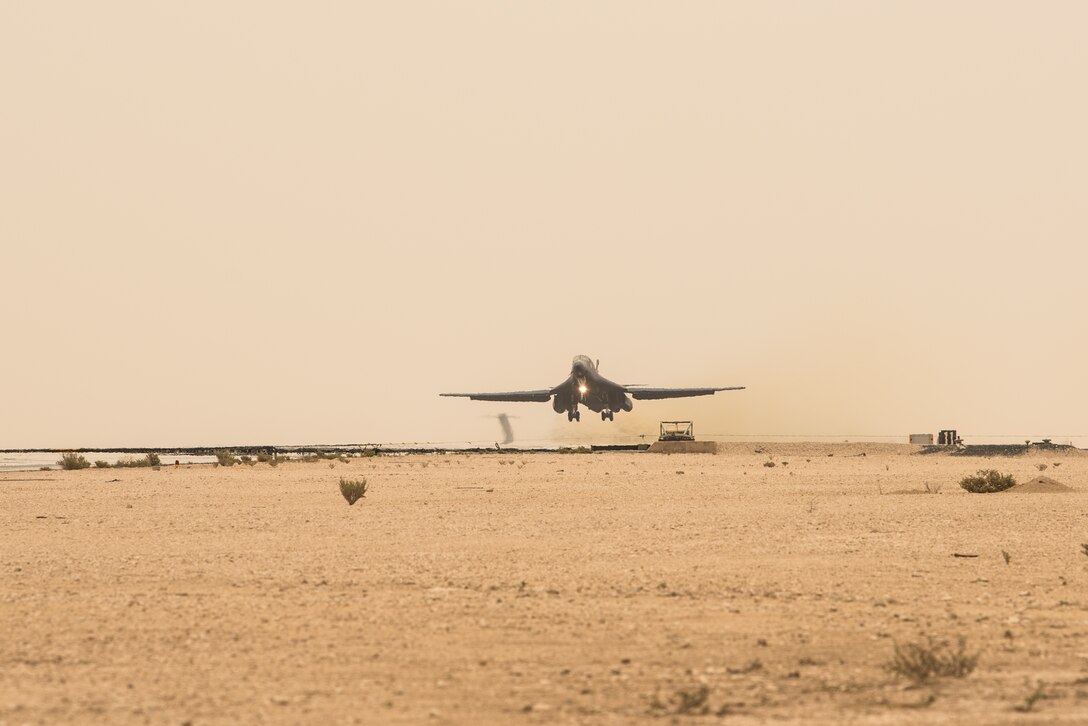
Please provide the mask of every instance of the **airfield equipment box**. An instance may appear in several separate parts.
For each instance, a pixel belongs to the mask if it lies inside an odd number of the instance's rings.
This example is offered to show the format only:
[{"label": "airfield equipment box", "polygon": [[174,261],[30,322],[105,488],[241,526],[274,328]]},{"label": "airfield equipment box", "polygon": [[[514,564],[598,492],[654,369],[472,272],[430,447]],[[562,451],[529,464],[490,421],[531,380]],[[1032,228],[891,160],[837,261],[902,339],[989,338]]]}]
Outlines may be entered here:
[{"label": "airfield equipment box", "polygon": [[933,445],[934,441],[934,437],[933,434],[910,434],[909,439],[909,443],[913,445]]},{"label": "airfield equipment box", "polygon": [[693,421],[661,421],[660,428],[659,441],[694,441],[693,425]]}]

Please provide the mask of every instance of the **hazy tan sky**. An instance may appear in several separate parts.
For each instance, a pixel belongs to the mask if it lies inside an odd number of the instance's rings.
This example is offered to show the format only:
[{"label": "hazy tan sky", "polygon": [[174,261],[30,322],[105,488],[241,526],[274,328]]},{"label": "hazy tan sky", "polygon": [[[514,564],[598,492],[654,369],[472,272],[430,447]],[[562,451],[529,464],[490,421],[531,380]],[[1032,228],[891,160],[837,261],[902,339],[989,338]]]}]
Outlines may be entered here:
[{"label": "hazy tan sky", "polygon": [[[500,430],[489,414],[509,412],[522,438],[652,432],[660,418],[694,418],[703,433],[897,434],[953,426],[973,434],[1088,434],[1086,243],[1088,236],[1088,5],[1081,2],[385,2],[133,2],[7,2],[0,5],[0,447],[496,439]],[[562,381],[576,352],[600,358],[605,376],[655,385],[748,385],[750,390],[692,401],[640,402],[632,418],[569,424],[544,404],[490,404],[437,398],[438,391],[545,387]]]}]

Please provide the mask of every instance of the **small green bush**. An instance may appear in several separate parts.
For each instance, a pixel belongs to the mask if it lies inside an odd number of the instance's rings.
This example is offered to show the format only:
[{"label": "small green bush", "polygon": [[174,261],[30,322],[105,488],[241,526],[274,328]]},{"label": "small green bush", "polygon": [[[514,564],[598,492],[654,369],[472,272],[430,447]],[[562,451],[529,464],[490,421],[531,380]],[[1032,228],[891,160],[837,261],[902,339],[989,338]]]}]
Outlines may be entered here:
[{"label": "small green bush", "polygon": [[271,461],[272,457],[269,453],[259,452],[256,456],[257,461],[263,463],[267,463]]},{"label": "small green bush", "polygon": [[239,459],[240,463],[251,466],[255,465],[256,462],[253,459],[253,458],[247,455],[242,455]]},{"label": "small green bush", "polygon": [[100,468],[109,468],[110,464],[106,461],[102,460],[96,460],[94,463],[95,467]]},{"label": "small green bush", "polygon": [[993,469],[979,470],[977,474],[964,477],[960,482],[960,486],[967,491],[973,493],[990,493],[1004,491],[1016,485],[1016,479],[1010,475],[1001,473]]},{"label": "small green bush", "polygon": [[361,498],[365,497],[365,494],[369,487],[365,478],[356,480],[352,480],[341,478],[339,484],[341,493],[350,505],[352,505]]},{"label": "small green bush", "polygon": [[217,450],[213,452],[217,459],[218,466],[232,466],[239,462],[238,460],[230,450]]},{"label": "small green bush", "polygon": [[65,470],[77,470],[89,468],[91,464],[83,455],[74,453],[63,453],[61,459],[56,463]]},{"label": "small green bush", "polygon": [[160,456],[156,453],[147,453],[146,456],[147,466],[155,467],[161,465],[161,461]]}]

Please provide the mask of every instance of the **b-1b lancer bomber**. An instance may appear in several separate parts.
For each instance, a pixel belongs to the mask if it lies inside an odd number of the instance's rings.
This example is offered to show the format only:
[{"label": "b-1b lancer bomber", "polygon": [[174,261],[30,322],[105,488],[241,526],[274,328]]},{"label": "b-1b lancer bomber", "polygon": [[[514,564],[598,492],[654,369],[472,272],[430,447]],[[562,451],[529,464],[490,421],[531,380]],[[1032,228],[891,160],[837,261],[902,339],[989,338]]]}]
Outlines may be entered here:
[{"label": "b-1b lancer bomber", "polygon": [[595,363],[586,355],[576,355],[573,360],[571,371],[567,379],[559,385],[549,389],[485,393],[442,393],[441,396],[466,397],[472,400],[510,402],[551,402],[556,413],[566,413],[569,421],[580,421],[579,405],[584,405],[591,410],[600,413],[602,420],[613,420],[616,411],[630,412],[633,407],[632,399],[651,400],[711,395],[718,391],[743,390],[743,386],[692,388],[654,388],[639,384],[618,384],[601,376],[598,369],[599,361]]}]

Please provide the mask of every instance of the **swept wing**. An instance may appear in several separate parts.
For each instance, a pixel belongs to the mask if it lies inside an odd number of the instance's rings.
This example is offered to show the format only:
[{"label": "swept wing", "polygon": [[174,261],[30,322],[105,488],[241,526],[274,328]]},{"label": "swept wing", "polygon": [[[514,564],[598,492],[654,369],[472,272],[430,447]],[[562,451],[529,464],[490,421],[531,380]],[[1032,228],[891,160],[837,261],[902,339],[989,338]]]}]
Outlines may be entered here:
[{"label": "swept wing", "polygon": [[461,393],[441,393],[440,396],[453,397],[466,397],[472,400],[487,401],[526,402],[546,402],[550,401],[552,393],[551,389],[542,389],[538,390],[499,392]]},{"label": "swept wing", "polygon": [[676,388],[659,388],[636,386],[631,386],[626,391],[636,400],[653,400],[711,395],[718,391],[737,390],[742,390],[746,387],[737,386],[733,387]]}]

